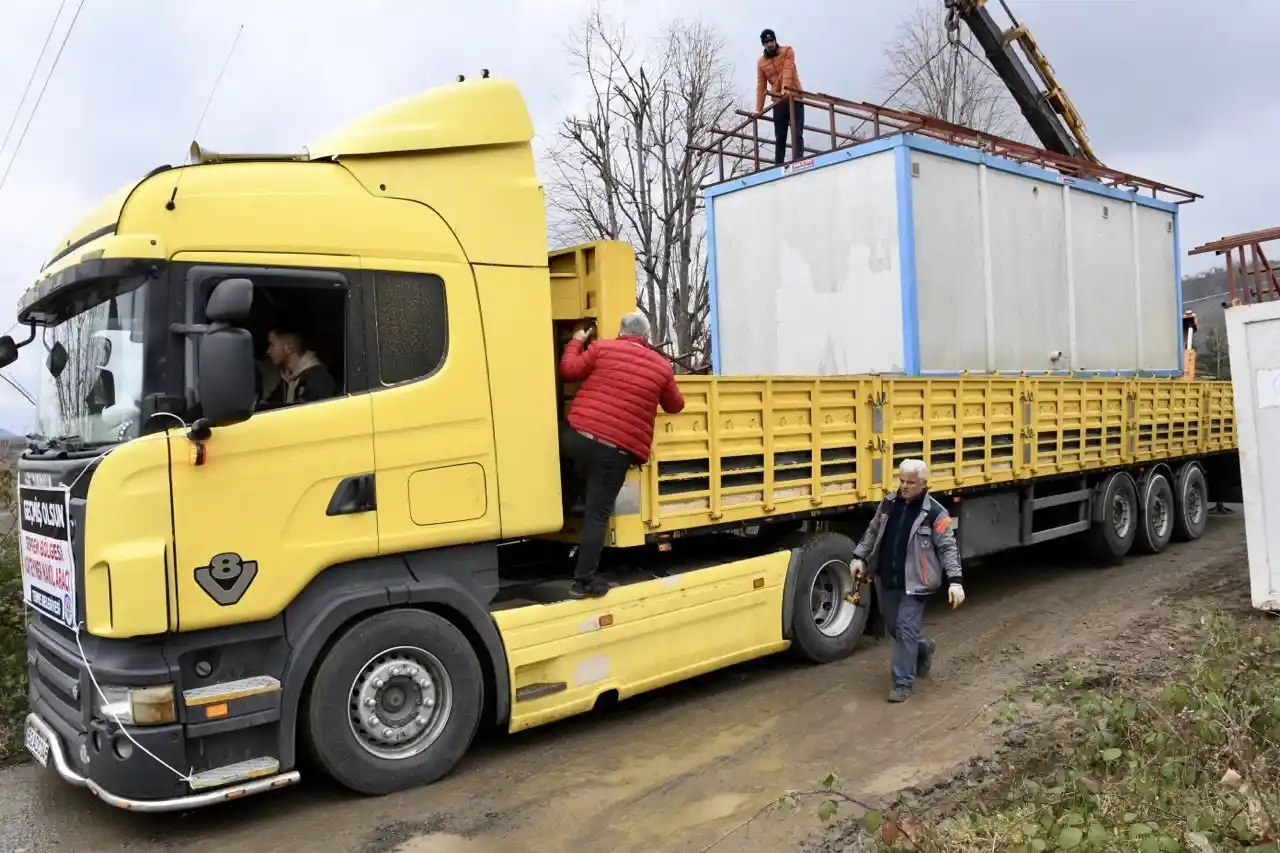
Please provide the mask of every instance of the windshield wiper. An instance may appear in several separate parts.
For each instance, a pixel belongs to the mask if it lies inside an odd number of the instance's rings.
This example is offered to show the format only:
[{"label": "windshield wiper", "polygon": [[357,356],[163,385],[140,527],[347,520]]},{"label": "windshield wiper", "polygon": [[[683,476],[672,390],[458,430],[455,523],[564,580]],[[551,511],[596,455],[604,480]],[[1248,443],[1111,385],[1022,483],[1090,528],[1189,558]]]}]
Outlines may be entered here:
[{"label": "windshield wiper", "polygon": [[88,446],[81,436],[77,434],[70,434],[48,438],[38,434],[33,433],[26,436],[32,449],[38,452],[45,452],[51,450],[59,450],[74,451]]}]

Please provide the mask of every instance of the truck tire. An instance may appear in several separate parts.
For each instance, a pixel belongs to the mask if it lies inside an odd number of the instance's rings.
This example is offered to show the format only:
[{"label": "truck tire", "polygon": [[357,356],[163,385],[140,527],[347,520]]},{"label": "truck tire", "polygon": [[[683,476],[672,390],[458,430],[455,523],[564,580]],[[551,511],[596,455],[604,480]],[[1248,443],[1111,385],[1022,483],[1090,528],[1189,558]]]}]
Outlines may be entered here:
[{"label": "truck tire", "polygon": [[1098,494],[1100,517],[1095,517],[1094,522],[1088,533],[1089,550],[1095,558],[1107,566],[1121,563],[1132,547],[1139,527],[1139,508],[1137,491],[1132,478],[1128,473],[1122,471],[1113,474],[1105,481]]},{"label": "truck tire", "polygon": [[1202,466],[1196,462],[1187,462],[1177,474],[1175,491],[1173,540],[1179,542],[1194,541],[1203,535],[1207,522],[1208,497],[1207,488],[1207,480]]},{"label": "truck tire", "polygon": [[478,657],[465,636],[447,620],[430,612],[405,609],[378,613],[349,628],[328,651],[317,669],[308,698],[305,723],[311,750],[325,772],[338,783],[361,794],[380,795],[434,782],[447,774],[466,752],[477,730],[483,704],[483,676]]},{"label": "truck tire", "polygon": [[1140,503],[1140,515],[1134,547],[1141,552],[1148,554],[1156,554],[1165,550],[1172,537],[1174,525],[1175,505],[1172,487],[1166,475],[1160,472],[1154,472],[1144,480],[1142,497]]},{"label": "truck tire", "polygon": [[851,563],[854,543],[844,535],[832,533],[814,534],[797,549],[796,576],[792,590],[793,602],[791,622],[792,651],[803,659],[816,663],[829,663],[843,658],[852,653],[865,629],[870,612],[871,592],[869,585],[863,587],[860,605],[854,606],[844,598],[853,588]]}]

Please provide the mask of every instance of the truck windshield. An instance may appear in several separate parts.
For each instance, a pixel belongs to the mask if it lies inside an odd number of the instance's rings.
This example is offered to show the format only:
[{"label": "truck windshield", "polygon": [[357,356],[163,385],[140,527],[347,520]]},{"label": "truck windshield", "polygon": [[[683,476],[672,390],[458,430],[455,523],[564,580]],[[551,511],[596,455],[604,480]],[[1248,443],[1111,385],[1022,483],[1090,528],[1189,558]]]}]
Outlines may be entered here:
[{"label": "truck windshield", "polygon": [[143,392],[145,307],[151,286],[143,276],[97,285],[91,292],[78,294],[79,311],[56,325],[44,328],[40,338],[42,363],[36,399],[36,429],[39,437],[75,445],[115,443],[137,437],[141,427],[139,415]]}]

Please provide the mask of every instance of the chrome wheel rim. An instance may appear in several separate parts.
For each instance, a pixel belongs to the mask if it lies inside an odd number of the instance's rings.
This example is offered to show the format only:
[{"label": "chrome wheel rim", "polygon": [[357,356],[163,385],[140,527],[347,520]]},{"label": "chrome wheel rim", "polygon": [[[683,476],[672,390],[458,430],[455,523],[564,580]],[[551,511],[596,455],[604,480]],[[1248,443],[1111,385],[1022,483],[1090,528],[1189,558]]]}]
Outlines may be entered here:
[{"label": "chrome wheel rim", "polygon": [[1157,540],[1162,540],[1170,534],[1172,525],[1172,513],[1168,500],[1162,496],[1156,496],[1153,500],[1149,511],[1151,519],[1152,532]]},{"label": "chrome wheel rim", "polygon": [[1199,483],[1191,483],[1187,490],[1185,505],[1187,520],[1190,526],[1197,526],[1202,522],[1205,511],[1205,504],[1203,491]]},{"label": "chrome wheel rim", "polygon": [[371,755],[388,760],[402,760],[416,756],[431,746],[439,737],[450,717],[452,709],[452,686],[446,669],[434,655],[418,647],[402,646],[385,650],[369,660],[353,681],[349,696],[349,722],[351,730],[360,746]]},{"label": "chrome wheel rim", "polygon": [[814,625],[822,636],[835,638],[843,634],[852,624],[858,608],[845,598],[853,589],[852,571],[848,563],[840,560],[830,560],[822,565],[815,574],[810,589],[811,614]]},{"label": "chrome wheel rim", "polygon": [[1112,523],[1113,531],[1117,537],[1122,540],[1128,537],[1132,524],[1132,506],[1126,494],[1118,493],[1112,499]]}]

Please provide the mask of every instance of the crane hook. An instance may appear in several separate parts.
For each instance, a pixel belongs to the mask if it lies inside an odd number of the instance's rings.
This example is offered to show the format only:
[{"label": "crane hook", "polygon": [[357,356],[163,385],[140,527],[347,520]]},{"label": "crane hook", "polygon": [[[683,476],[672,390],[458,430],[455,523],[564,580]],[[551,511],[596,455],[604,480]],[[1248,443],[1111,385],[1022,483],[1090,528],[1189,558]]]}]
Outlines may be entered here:
[{"label": "crane hook", "polygon": [[960,40],[959,23],[959,6],[957,0],[946,0],[946,4],[947,12],[945,20],[945,25],[948,43],[954,45],[958,45]]}]

